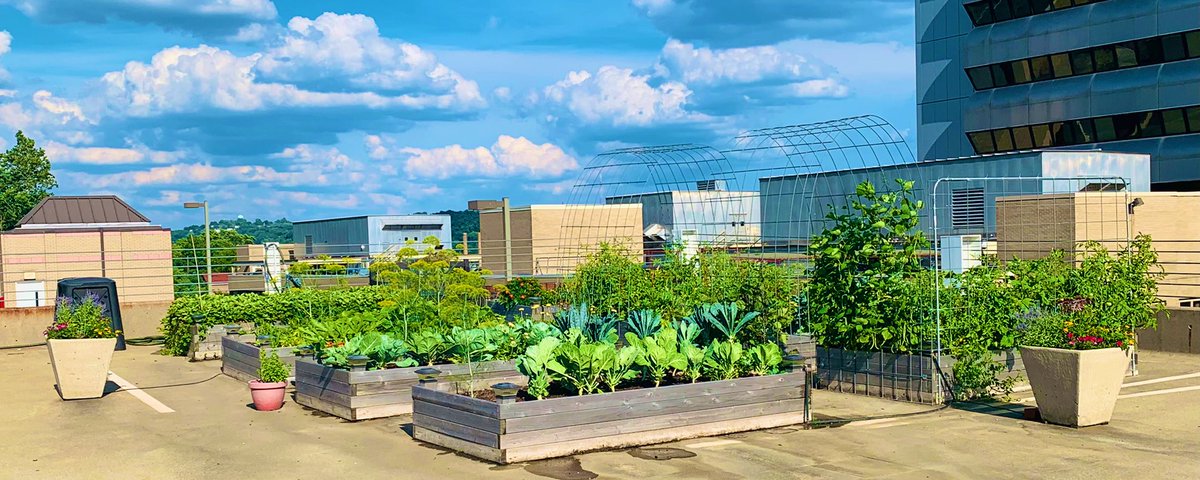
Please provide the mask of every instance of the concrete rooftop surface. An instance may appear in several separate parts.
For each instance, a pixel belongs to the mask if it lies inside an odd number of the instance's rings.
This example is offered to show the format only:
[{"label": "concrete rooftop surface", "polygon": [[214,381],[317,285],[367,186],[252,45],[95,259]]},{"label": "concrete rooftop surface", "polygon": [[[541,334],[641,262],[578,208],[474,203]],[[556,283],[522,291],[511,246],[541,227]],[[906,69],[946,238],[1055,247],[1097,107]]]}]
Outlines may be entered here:
[{"label": "concrete rooftop surface", "polygon": [[1200,356],[1142,352],[1141,376],[1127,378],[1111,424],[1077,430],[1019,419],[1022,406],[1032,404],[1030,391],[1018,392],[1014,403],[965,405],[941,409],[821,391],[814,392],[813,414],[816,420],[859,419],[810,429],[796,427],[675,442],[651,447],[594,453],[521,465],[497,466],[417,443],[410,436],[409,418],[401,417],[352,423],[306,409],[289,400],[280,412],[258,412],[251,408],[247,385],[219,373],[220,361],[197,363],[155,354],[157,347],[133,347],[114,356],[111,380],[141,386],[142,395],[117,390],[100,399],[63,402],[57,396],[47,353],[43,347],[0,350],[6,389],[0,411],[0,478],[195,479],[239,478],[466,479],[725,478],[1032,478],[1127,479],[1200,477]]}]

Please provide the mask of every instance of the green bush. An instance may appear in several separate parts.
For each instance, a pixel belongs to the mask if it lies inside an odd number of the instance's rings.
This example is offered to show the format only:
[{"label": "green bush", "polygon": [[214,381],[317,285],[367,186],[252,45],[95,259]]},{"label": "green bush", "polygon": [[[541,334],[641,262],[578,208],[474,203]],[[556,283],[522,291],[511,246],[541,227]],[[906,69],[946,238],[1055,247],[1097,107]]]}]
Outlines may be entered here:
[{"label": "green bush", "polygon": [[909,352],[922,347],[930,338],[935,280],[929,271],[920,264],[918,253],[930,245],[922,232],[917,229],[922,202],[915,199],[912,181],[897,180],[899,190],[880,194],[870,182],[859,184],[849,207],[826,215],[835,225],[815,236],[809,248],[813,261],[805,287],[806,315],[803,326],[822,346],[855,350]]},{"label": "green bush", "polygon": [[257,372],[259,380],[264,383],[269,383],[286,382],[290,374],[289,369],[286,363],[281,360],[276,351],[264,349],[260,351],[260,366]]},{"label": "green bush", "polygon": [[225,324],[250,323],[256,325],[281,324],[294,324],[301,320],[314,319],[337,315],[341,312],[359,312],[378,309],[380,303],[385,297],[386,289],[379,287],[360,287],[340,290],[324,290],[294,289],[271,295],[201,295],[180,297],[173,302],[163,320],[161,329],[165,337],[164,353],[171,355],[185,355],[191,340],[190,330],[194,314],[203,314],[202,327]]}]

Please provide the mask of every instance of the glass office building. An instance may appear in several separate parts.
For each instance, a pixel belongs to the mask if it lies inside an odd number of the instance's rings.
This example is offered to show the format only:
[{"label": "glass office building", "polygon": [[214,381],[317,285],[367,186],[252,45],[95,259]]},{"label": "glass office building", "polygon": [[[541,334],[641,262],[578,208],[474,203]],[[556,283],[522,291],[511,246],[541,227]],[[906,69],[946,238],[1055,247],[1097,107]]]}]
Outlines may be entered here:
[{"label": "glass office building", "polygon": [[917,0],[918,159],[929,160],[1049,148],[1089,149],[1150,154],[1152,186],[1157,190],[1200,190],[1200,0]]}]

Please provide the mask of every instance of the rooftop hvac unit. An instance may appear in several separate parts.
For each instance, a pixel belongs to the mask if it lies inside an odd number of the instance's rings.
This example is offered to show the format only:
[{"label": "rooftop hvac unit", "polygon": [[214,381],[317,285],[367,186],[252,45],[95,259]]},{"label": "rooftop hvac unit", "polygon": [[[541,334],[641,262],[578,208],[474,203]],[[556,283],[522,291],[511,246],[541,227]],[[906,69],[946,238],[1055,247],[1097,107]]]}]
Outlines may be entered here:
[{"label": "rooftop hvac unit", "polygon": [[712,179],[709,180],[701,180],[696,182],[698,192],[699,191],[726,191],[726,180]]},{"label": "rooftop hvac unit", "polygon": [[962,273],[966,270],[980,265],[982,260],[984,244],[981,235],[966,235],[944,236],[940,238],[940,254],[941,270],[957,273]]}]

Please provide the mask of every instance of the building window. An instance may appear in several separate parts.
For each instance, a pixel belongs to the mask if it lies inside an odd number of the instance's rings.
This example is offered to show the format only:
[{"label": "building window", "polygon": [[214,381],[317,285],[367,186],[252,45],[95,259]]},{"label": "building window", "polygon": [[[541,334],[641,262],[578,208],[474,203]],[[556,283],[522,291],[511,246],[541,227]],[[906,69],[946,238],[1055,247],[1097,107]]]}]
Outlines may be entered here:
[{"label": "building window", "polygon": [[964,4],[968,16],[974,25],[978,27],[1018,18],[1022,18],[1056,11],[1092,3],[1097,3],[1105,0],[1050,0],[980,0]]},{"label": "building window", "polygon": [[1191,133],[1200,133],[1200,106],[1140,112],[1071,120],[1044,124],[1024,125],[998,129],[968,132],[968,138],[977,154],[1003,153],[1034,148],[1060,147],[1145,138],[1153,138]]},{"label": "building window", "polygon": [[952,190],[951,209],[951,222],[954,229],[965,228],[980,228],[985,226],[985,197],[983,188],[969,188],[965,189],[956,189]]},{"label": "building window", "polygon": [[976,91],[1090,74],[1143,66],[1154,65],[1200,57],[1200,30],[1092,47],[1073,51],[1007,61],[967,68],[966,72]]}]

